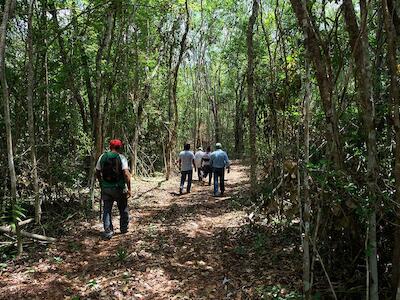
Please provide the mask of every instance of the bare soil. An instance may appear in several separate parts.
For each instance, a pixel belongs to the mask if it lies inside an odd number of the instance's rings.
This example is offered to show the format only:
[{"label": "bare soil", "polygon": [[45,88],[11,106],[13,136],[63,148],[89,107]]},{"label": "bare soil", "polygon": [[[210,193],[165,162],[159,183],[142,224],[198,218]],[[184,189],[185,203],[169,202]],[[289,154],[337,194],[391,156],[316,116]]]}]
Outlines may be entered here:
[{"label": "bare soil", "polygon": [[[160,177],[133,181],[135,194],[129,201],[131,221],[128,234],[119,234],[118,218],[116,206],[113,222],[117,234],[110,240],[101,240],[102,226],[98,220],[73,224],[68,231],[58,242],[12,262],[0,270],[0,299],[284,299],[290,292],[301,288],[301,257],[296,229],[269,225],[252,227],[248,224],[245,211],[239,200],[247,196],[249,187],[247,168],[237,163],[233,166],[230,174],[226,174],[226,197],[212,198],[212,187],[200,184],[194,174],[194,184],[191,193],[177,196],[179,178],[174,178],[167,182]],[[262,296],[262,288],[280,287],[280,298],[266,298]]]}]

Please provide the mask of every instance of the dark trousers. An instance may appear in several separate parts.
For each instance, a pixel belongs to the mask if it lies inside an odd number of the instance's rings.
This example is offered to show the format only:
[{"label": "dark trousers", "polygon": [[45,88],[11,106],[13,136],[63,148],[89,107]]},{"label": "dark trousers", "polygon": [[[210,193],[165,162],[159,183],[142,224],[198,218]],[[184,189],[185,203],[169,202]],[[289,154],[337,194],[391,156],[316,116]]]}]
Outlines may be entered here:
[{"label": "dark trousers", "polygon": [[120,218],[120,230],[122,231],[127,230],[128,225],[129,221],[129,215],[127,203],[127,194],[122,192],[124,191],[119,188],[104,188],[102,191],[102,195],[101,197],[104,204],[103,219],[103,225],[105,231],[113,231],[112,216],[112,209],[114,201],[116,202],[119,210]]},{"label": "dark trousers", "polygon": [[208,182],[210,186],[211,184],[212,176],[213,174],[211,166],[207,165],[203,166],[203,176],[205,179],[208,175],[209,176],[209,180]]},{"label": "dark trousers", "polygon": [[222,194],[223,194],[225,190],[224,183],[225,168],[213,168],[214,180],[214,194],[217,194],[219,185],[220,185],[220,190]]},{"label": "dark trousers", "polygon": [[181,177],[180,188],[180,192],[182,192],[184,187],[184,184],[186,180],[186,176],[188,179],[187,188],[187,192],[190,192],[192,182],[193,170],[188,170],[190,171],[181,171]]},{"label": "dark trousers", "polygon": [[203,169],[202,167],[198,167],[197,170],[198,176],[198,180],[201,181],[202,181],[203,177]]}]

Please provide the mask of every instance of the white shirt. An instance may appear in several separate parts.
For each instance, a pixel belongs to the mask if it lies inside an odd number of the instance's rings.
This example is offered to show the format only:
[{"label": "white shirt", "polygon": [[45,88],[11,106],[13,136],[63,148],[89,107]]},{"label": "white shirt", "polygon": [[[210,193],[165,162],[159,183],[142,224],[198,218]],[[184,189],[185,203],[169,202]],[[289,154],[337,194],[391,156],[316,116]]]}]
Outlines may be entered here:
[{"label": "white shirt", "polygon": [[180,151],[179,158],[181,161],[181,171],[191,171],[192,169],[192,162],[194,158],[194,154],[191,151],[185,150],[181,152]]},{"label": "white shirt", "polygon": [[206,152],[204,152],[200,150],[199,152],[198,150],[194,156],[195,163],[197,168],[200,168],[201,166],[201,162],[203,157],[205,153]]}]

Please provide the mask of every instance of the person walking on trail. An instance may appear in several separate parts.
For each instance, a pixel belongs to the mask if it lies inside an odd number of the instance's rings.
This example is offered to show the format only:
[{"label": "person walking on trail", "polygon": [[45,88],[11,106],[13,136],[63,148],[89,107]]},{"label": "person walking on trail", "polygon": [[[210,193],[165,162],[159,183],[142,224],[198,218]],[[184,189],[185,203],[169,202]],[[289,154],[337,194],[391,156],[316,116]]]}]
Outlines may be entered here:
[{"label": "person walking on trail", "polygon": [[[216,143],[215,147],[217,147],[215,151],[211,153],[211,165],[213,170],[214,178],[214,196],[219,196],[217,195],[223,196],[225,189],[224,182],[225,172],[225,168],[229,169],[228,170],[228,174],[230,171],[230,162],[226,152],[222,150],[222,146],[221,143]],[[218,189],[220,185],[220,194],[218,194]]]},{"label": "person walking on trail", "polygon": [[114,139],[109,142],[110,150],[102,154],[99,158],[96,165],[96,175],[101,187],[101,200],[104,204],[103,219],[104,232],[102,237],[109,239],[113,236],[114,232],[112,221],[112,209],[114,201],[116,202],[119,210],[120,218],[120,230],[122,234],[126,233],[128,230],[129,216],[127,203],[128,199],[131,195],[131,177],[127,160],[125,156],[121,154],[123,148],[123,144],[119,139]]},{"label": "person walking on trail", "polygon": [[201,161],[201,165],[203,170],[203,178],[207,178],[208,175],[209,177],[208,185],[210,186],[211,184],[212,175],[211,160],[211,148],[212,147],[208,146],[205,153],[204,154]]},{"label": "person walking on trail", "polygon": [[198,179],[200,183],[201,182],[203,178],[203,174],[202,163],[202,159],[205,153],[204,151],[203,153],[203,149],[202,147],[198,147],[198,151],[195,154],[194,158],[197,170],[198,175]]},{"label": "person walking on trail", "polygon": [[183,192],[184,185],[186,180],[186,176],[188,178],[187,187],[187,193],[190,193],[191,185],[192,184],[193,168],[194,168],[196,172],[196,168],[193,151],[192,153],[190,150],[190,144],[185,144],[184,146],[184,150],[180,152],[179,157],[179,167],[181,171],[181,178],[180,185],[179,194],[182,194]]}]

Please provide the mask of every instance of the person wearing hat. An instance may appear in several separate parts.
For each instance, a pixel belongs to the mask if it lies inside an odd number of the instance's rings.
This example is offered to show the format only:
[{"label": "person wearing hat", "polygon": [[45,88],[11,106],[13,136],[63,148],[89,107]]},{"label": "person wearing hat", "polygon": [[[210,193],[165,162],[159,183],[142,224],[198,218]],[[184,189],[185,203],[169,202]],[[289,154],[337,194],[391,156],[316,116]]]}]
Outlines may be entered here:
[{"label": "person wearing hat", "polygon": [[204,151],[203,153],[203,149],[200,145],[200,147],[198,147],[198,151],[195,153],[195,157],[194,158],[197,170],[198,175],[198,179],[200,183],[201,182],[203,177],[203,171],[201,163],[202,165],[202,159],[205,153]]},{"label": "person wearing hat", "polygon": [[120,215],[120,229],[121,233],[126,233],[128,230],[129,216],[127,203],[128,199],[131,195],[131,177],[127,160],[125,156],[121,154],[123,148],[123,144],[118,138],[110,141],[109,146],[110,150],[102,154],[99,158],[96,165],[96,175],[100,183],[101,191],[101,200],[104,204],[103,219],[104,232],[103,237],[109,240],[113,235],[114,231],[112,221],[112,208],[114,201],[117,203]]},{"label": "person wearing hat", "polygon": [[218,190],[220,186],[220,196],[223,196],[225,189],[224,183],[225,169],[226,167],[228,170],[228,174],[230,171],[230,162],[228,156],[226,152],[222,150],[222,146],[221,143],[216,143],[215,147],[216,149],[215,151],[211,153],[211,166],[213,171],[214,177],[214,196],[218,196]]}]

